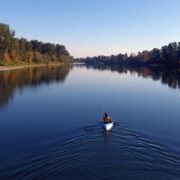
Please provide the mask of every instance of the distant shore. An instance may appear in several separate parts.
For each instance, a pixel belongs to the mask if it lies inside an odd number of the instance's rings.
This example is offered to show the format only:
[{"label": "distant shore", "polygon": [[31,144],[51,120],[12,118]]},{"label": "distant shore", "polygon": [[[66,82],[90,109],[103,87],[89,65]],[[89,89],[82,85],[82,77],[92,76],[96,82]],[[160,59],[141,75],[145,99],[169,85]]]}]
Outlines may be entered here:
[{"label": "distant shore", "polygon": [[54,66],[63,65],[60,63],[58,64],[39,64],[25,65],[10,66],[1,66],[0,64],[0,71],[5,71],[10,70],[21,69],[29,67],[35,67],[50,66]]}]

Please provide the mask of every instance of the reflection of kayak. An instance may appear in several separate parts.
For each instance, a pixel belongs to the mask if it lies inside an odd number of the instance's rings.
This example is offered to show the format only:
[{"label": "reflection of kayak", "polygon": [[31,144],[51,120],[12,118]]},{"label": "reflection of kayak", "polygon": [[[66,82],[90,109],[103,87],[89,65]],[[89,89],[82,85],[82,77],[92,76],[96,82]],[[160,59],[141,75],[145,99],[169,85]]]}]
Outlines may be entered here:
[{"label": "reflection of kayak", "polygon": [[111,130],[114,124],[114,122],[108,123],[104,123],[103,121],[102,126],[102,128],[107,131]]}]

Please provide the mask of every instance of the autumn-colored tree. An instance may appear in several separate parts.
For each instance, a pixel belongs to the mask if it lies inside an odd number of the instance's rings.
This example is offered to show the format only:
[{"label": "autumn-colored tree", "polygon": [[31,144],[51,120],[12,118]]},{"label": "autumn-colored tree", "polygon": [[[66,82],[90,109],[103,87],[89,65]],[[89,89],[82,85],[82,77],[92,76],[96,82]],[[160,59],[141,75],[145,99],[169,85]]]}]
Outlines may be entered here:
[{"label": "autumn-colored tree", "polygon": [[3,64],[8,64],[9,62],[14,63],[25,63],[27,64],[36,63],[65,62],[69,62],[71,58],[69,53],[64,46],[58,44],[46,43],[41,42],[37,40],[33,40],[29,41],[27,39],[23,38],[15,38],[15,31],[11,30],[9,26],[5,24],[1,23],[0,24],[0,63]]}]

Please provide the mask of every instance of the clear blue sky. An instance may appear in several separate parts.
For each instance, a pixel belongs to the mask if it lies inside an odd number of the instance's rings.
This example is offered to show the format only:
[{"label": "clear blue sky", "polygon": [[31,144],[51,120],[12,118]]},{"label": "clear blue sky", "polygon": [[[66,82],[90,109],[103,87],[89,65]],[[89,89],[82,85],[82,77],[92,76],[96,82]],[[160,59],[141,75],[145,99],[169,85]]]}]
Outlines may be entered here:
[{"label": "clear blue sky", "polygon": [[160,47],[174,41],[180,41],[180,0],[28,0],[0,0],[0,22],[9,24],[16,32],[16,37],[24,37],[28,39],[36,39],[45,42],[59,43],[65,45],[71,54],[76,57],[92,56],[102,54],[107,55],[128,52],[136,52],[144,50],[149,50],[155,47],[161,48]]}]

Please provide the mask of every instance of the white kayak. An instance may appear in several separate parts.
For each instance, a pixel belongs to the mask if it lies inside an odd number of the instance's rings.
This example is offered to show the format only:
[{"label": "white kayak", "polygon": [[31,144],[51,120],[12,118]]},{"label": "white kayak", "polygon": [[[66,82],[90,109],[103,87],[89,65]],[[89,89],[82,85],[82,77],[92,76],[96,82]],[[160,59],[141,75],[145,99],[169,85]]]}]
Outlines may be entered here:
[{"label": "white kayak", "polygon": [[103,121],[102,126],[102,128],[107,131],[110,131],[112,128],[114,124],[114,122],[108,123],[104,123]]}]

